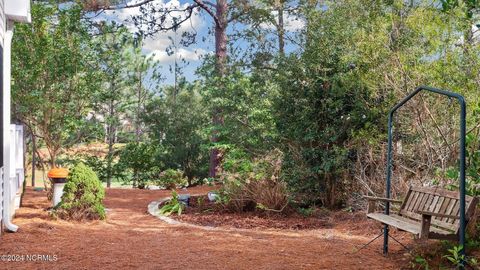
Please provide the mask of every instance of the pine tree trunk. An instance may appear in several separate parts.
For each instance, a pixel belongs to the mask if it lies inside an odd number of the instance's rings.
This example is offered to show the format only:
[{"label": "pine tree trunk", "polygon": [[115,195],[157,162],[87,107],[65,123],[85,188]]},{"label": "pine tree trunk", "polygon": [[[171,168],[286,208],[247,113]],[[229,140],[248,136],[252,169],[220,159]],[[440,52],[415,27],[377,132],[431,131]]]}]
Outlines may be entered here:
[{"label": "pine tree trunk", "polygon": [[32,173],[31,179],[32,187],[35,187],[35,178],[36,160],[36,138],[32,131],[31,137],[32,141]]},{"label": "pine tree trunk", "polygon": [[115,133],[114,124],[112,121],[114,114],[114,107],[113,100],[111,100],[109,106],[109,119],[110,123],[108,123],[107,135],[108,139],[108,143],[107,164],[107,188],[111,188],[112,172],[113,150],[113,146],[115,137]]},{"label": "pine tree trunk", "polygon": [[142,80],[142,76],[141,69],[138,73],[138,77],[137,102],[138,102],[137,105],[135,124],[135,128],[136,140],[137,143],[140,142],[140,116],[142,105],[142,87],[143,89]]},{"label": "pine tree trunk", "polygon": [[[220,79],[224,78],[226,74],[227,56],[227,37],[226,30],[228,23],[227,19],[228,5],[226,0],[218,0],[216,7],[216,14],[218,21],[215,26],[215,56],[216,62],[215,68],[216,74]],[[215,178],[220,164],[220,152],[218,148],[213,148],[210,153],[209,176]],[[222,109],[214,106],[212,120],[214,127],[218,128],[223,125]],[[218,132],[214,131],[211,137],[211,142],[214,143],[218,142]],[[219,87],[223,88],[223,84],[221,81]]]},{"label": "pine tree trunk", "polygon": [[285,41],[284,34],[285,36],[284,21],[284,1],[280,0],[278,0],[276,4],[276,8],[278,13],[278,21],[277,25],[278,39],[278,47],[280,56],[284,57],[285,53]]}]

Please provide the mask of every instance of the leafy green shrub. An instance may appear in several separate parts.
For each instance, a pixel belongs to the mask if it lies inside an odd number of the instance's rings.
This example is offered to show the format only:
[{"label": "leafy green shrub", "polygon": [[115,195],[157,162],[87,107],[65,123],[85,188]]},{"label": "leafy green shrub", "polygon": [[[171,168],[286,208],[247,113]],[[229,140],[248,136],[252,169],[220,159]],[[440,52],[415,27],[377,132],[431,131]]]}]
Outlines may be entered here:
[{"label": "leafy green shrub", "polygon": [[61,218],[66,219],[80,220],[87,219],[105,219],[106,216],[104,207],[102,202],[105,195],[104,189],[95,172],[89,167],[81,163],[74,166],[68,176],[61,202],[55,209],[55,214]]},{"label": "leafy green shrub", "polygon": [[185,205],[181,202],[178,200],[178,196],[177,192],[173,191],[172,192],[172,197],[170,201],[165,204],[161,209],[160,207],[160,214],[167,216],[171,215],[172,213],[176,213],[177,215],[181,215],[183,210],[185,207]]},{"label": "leafy green shrub", "polygon": [[[156,157],[157,162],[163,164],[165,168],[179,168],[183,171],[185,176],[191,181],[195,178],[201,179],[208,176],[208,168],[209,152],[204,149],[204,145],[209,144],[209,134],[204,131],[209,122],[208,110],[203,102],[198,85],[183,81],[178,84],[178,87],[164,87],[162,93],[165,95],[159,96],[155,96],[148,100],[145,105],[145,109],[142,115],[143,122],[153,144],[161,145],[161,154]],[[194,182],[189,182],[190,186]]]},{"label": "leafy green shrub", "polygon": [[443,257],[445,258],[457,268],[459,269],[464,267],[465,255],[463,255],[461,254],[462,246],[454,246],[450,249],[448,249],[448,254],[444,255]]},{"label": "leafy green shrub", "polygon": [[183,187],[188,185],[188,180],[184,176],[183,172],[180,170],[168,169],[160,173],[158,180],[156,181],[158,185],[164,186],[165,188],[169,189],[173,189]]},{"label": "leafy green shrub", "polygon": [[265,211],[281,212],[285,210],[289,202],[289,195],[286,184],[280,177],[282,165],[283,153],[277,150],[275,150],[260,158],[256,158],[250,161],[247,155],[235,151],[231,154],[227,154],[224,164],[224,170],[220,173],[223,186],[219,193],[220,198],[219,202],[231,211],[246,211],[254,209],[259,209]]},{"label": "leafy green shrub", "polygon": [[154,144],[148,143],[128,143],[121,152],[119,161],[117,166],[126,173],[132,176],[133,183],[133,187],[144,188],[149,184],[157,181],[162,167],[162,163],[158,162],[157,154],[160,150]]}]

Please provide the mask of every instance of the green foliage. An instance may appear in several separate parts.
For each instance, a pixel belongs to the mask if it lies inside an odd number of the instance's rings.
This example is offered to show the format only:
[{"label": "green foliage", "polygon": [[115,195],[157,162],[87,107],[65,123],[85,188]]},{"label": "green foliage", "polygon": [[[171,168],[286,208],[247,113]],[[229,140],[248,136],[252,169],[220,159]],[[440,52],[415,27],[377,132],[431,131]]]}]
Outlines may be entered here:
[{"label": "green foliage", "polygon": [[[474,196],[480,196],[480,151],[477,149],[478,145],[477,143],[478,139],[472,134],[468,134],[466,141],[466,156],[467,162],[466,167],[466,189],[467,195]],[[455,167],[451,167],[446,170],[444,176],[446,180],[446,188],[453,190],[458,190],[459,186],[459,167],[457,164]],[[437,183],[441,183],[438,180]]]},{"label": "green foliage", "polygon": [[463,255],[461,254],[462,246],[455,246],[450,249],[448,249],[448,254],[443,256],[445,258],[449,261],[458,269],[462,268],[466,265],[464,265],[465,259],[465,255]]},{"label": "green foliage", "polygon": [[297,208],[297,210],[302,216],[307,217],[311,216],[315,210],[315,207],[310,207],[306,208],[301,207]]},{"label": "green foliage", "polygon": [[82,163],[91,168],[96,174],[101,182],[107,182],[108,173],[110,172],[113,179],[120,181],[123,180],[128,180],[126,174],[125,169],[118,162],[114,162],[111,170],[109,170],[106,159],[101,157],[84,154],[80,155],[68,156],[60,156],[57,160],[57,164],[63,167],[71,168],[80,163]]},{"label": "green foliage", "polygon": [[184,187],[188,185],[188,182],[183,173],[181,170],[168,169],[160,173],[160,174],[156,183],[166,188],[167,189],[172,189]]},{"label": "green foliage", "polygon": [[231,147],[242,149],[250,153],[262,154],[270,149],[276,141],[278,136],[275,124],[273,100],[277,95],[278,88],[274,83],[255,76],[250,76],[243,74],[238,70],[233,69],[227,78],[220,80],[217,78],[212,79],[209,75],[212,67],[206,66],[200,73],[206,77],[203,82],[204,85],[202,91],[203,101],[209,111],[218,110],[222,111],[222,125],[213,127],[210,127],[210,132],[216,132],[218,139],[214,146],[218,148]]},{"label": "green foliage", "polygon": [[158,180],[158,177],[164,165],[158,160],[157,155],[159,154],[159,150],[155,145],[148,143],[128,143],[120,153],[119,161],[116,166],[117,169],[124,172],[125,180],[130,180],[130,178],[126,176],[131,175],[133,179],[133,187],[144,188],[149,184],[153,183]]},{"label": "green foliage", "polygon": [[422,257],[417,255],[414,259],[414,261],[410,263],[412,267],[412,268],[416,269],[420,269],[429,270],[430,268],[428,262],[425,258]]},{"label": "green foliage", "polygon": [[[333,1],[261,1],[252,5],[230,5],[230,14],[245,26],[231,32],[231,56],[226,63],[225,74],[217,77],[215,56],[206,56],[204,63],[197,71],[197,81],[177,80],[175,86],[158,86],[161,79],[154,56],[141,54],[142,37],[135,39],[126,27],[113,23],[88,24],[79,5],[64,6],[39,4],[32,5],[33,25],[17,25],[13,43],[13,91],[15,119],[27,125],[48,149],[52,164],[62,150],[80,141],[105,140],[110,145],[106,159],[93,157],[84,161],[98,172],[100,179],[122,178],[141,188],[155,182],[171,187],[185,181],[178,170],[182,170],[190,185],[207,176],[210,149],[219,149],[224,191],[220,197],[222,203],[236,209],[281,210],[289,199],[306,209],[311,206],[343,207],[349,196],[367,190],[376,192],[383,189],[385,154],[386,115],[393,104],[419,85],[426,84],[460,93],[466,97],[468,120],[467,190],[470,195],[480,195],[479,87],[480,61],[478,31],[472,26],[478,24],[478,1],[441,0],[434,6],[428,1],[337,0]],[[440,102],[437,98],[425,95],[405,109],[395,122],[396,155],[401,155],[401,145],[415,145],[415,149],[404,154],[394,168],[399,178],[422,182],[436,169],[440,177],[433,183],[455,189],[458,185],[458,172],[454,150],[449,154],[446,150],[457,143],[459,135],[445,134],[459,119],[446,116],[455,113],[453,104]],[[303,27],[293,32],[287,23],[293,17]],[[118,156],[114,144],[120,141],[128,143]],[[156,30],[157,23],[151,23],[147,28]],[[271,152],[280,149],[281,158]],[[399,173],[410,170],[405,178]],[[428,123],[427,111],[433,112]],[[280,16],[285,10],[283,26]],[[212,115],[218,116],[214,125]],[[373,182],[380,177],[381,183]]]},{"label": "green foliage", "polygon": [[194,178],[203,178],[207,176],[208,164],[208,152],[204,147],[208,142],[208,138],[204,131],[208,121],[207,109],[202,105],[198,90],[196,85],[183,81],[177,87],[179,88],[168,87],[164,88],[161,96],[154,97],[147,104],[142,117],[153,144],[155,144],[163,150],[157,157],[157,162],[163,164],[165,168],[181,169],[185,174],[190,185],[193,183]]},{"label": "green foliage", "polygon": [[[348,170],[352,163],[348,143],[354,140],[354,132],[368,128],[375,128],[367,124],[378,117],[376,111],[372,109],[369,103],[373,98],[359,79],[356,72],[349,70],[341,58],[345,49],[342,45],[343,36],[330,36],[328,31],[325,35],[320,34],[314,38],[302,59],[288,59],[279,81],[282,90],[275,101],[276,123],[279,134],[283,141],[282,149],[285,153],[284,172],[283,178],[288,182],[290,190],[297,195],[297,200],[302,203],[324,205],[331,207],[335,206],[344,200],[341,195],[344,183],[339,181]],[[318,47],[327,48],[333,48],[338,45],[335,50],[317,50]],[[316,75],[318,70],[325,70],[321,76]]]},{"label": "green foliage", "polygon": [[172,191],[172,195],[170,200],[159,210],[160,214],[167,216],[171,215],[172,213],[176,213],[177,215],[181,215],[183,210],[184,210],[185,206],[183,203],[178,200],[178,195],[176,191]]},{"label": "green foliage", "polygon": [[98,129],[86,118],[91,102],[90,96],[99,88],[98,80],[91,80],[97,76],[96,61],[86,23],[82,19],[82,10],[80,5],[72,4],[65,8],[60,8],[56,5],[48,5],[41,3],[33,3],[32,8],[33,24],[20,24],[16,26],[12,44],[12,94],[14,117],[29,126],[36,136],[42,139],[48,149],[50,164],[54,165],[58,154],[65,148],[81,141],[90,134],[96,133]]},{"label": "green foliage", "polygon": [[106,217],[105,210],[102,202],[104,198],[105,194],[104,188],[93,170],[82,163],[77,163],[70,172],[65,185],[61,203],[56,207],[55,212],[59,217],[66,219],[82,220],[83,219],[105,219]]},{"label": "green foliage", "polygon": [[271,212],[283,212],[287,207],[289,203],[289,196],[285,182],[280,177],[283,155],[280,151],[275,150],[261,157],[250,160],[247,155],[238,151],[232,150],[231,155],[227,152],[224,169],[219,175],[223,185],[218,194],[220,198],[218,202],[228,209],[234,211],[247,211],[256,209]]},{"label": "green foliage", "polygon": [[97,156],[84,156],[82,159],[84,164],[89,167],[96,173],[100,181],[105,182],[107,181],[108,171],[107,163],[105,159]]}]

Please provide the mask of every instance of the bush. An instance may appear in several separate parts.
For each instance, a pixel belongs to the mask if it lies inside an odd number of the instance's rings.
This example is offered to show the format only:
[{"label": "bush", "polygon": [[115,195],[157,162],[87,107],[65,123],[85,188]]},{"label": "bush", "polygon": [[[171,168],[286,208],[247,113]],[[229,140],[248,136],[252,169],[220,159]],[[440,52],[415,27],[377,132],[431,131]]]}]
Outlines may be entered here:
[{"label": "bush", "polygon": [[228,154],[224,163],[224,171],[221,172],[221,178],[224,184],[219,194],[221,203],[230,210],[235,211],[246,211],[255,209],[259,209],[264,211],[283,212],[289,204],[289,197],[286,184],[280,177],[282,165],[283,155],[281,151],[275,150],[264,156],[250,161],[247,155],[234,151]]},{"label": "bush", "polygon": [[184,173],[180,170],[168,169],[160,173],[159,179],[157,180],[157,184],[163,186],[167,189],[173,189],[183,187],[188,185],[188,179],[184,177]]},{"label": "bush", "polygon": [[[157,154],[160,151],[156,145],[151,143],[128,143],[121,152],[119,161],[116,166],[127,175],[131,175],[133,182],[133,187],[137,187],[142,189],[148,186],[149,184],[158,180],[159,174],[163,165],[158,159]],[[125,180],[129,181],[130,177],[125,177]]]},{"label": "bush", "polygon": [[55,214],[64,219],[82,220],[85,219],[106,219],[105,210],[102,202],[105,194],[104,189],[95,172],[89,167],[81,163],[79,163],[73,167],[67,179],[67,183],[65,185],[61,203],[55,208]]}]

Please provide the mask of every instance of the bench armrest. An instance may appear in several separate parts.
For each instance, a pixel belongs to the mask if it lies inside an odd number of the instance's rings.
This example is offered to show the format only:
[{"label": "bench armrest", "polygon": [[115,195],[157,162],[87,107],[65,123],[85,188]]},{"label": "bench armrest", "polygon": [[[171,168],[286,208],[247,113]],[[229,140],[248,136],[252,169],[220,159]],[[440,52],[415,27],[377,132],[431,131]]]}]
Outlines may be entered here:
[{"label": "bench armrest", "polygon": [[417,211],[417,213],[423,216],[437,217],[442,218],[456,219],[460,219],[460,217],[459,216],[436,213],[427,211]]},{"label": "bench armrest", "polygon": [[379,201],[394,203],[402,203],[402,201],[388,198],[376,197],[368,196],[364,196],[364,198],[368,200],[368,204],[367,213],[370,213],[375,212],[376,208],[376,203]]},{"label": "bench armrest", "polygon": [[389,198],[380,197],[366,196],[362,196],[365,198],[370,201],[381,201],[395,203],[401,203],[404,201],[398,200],[397,200]]}]

